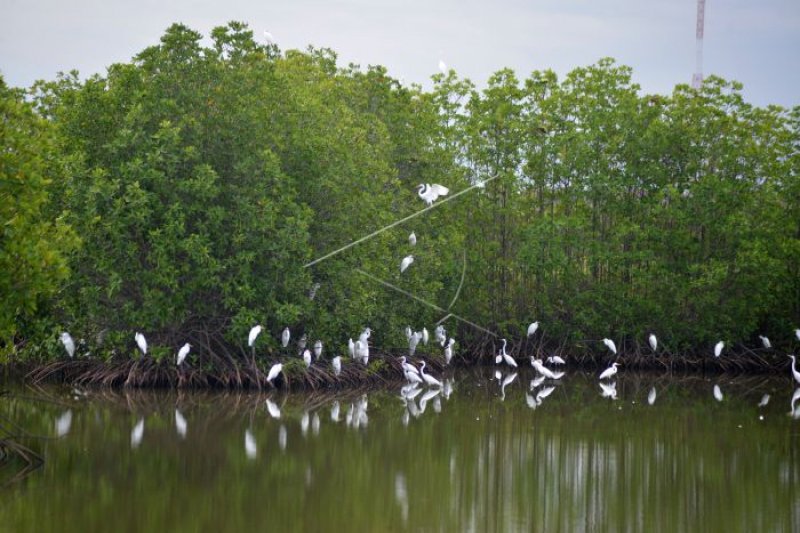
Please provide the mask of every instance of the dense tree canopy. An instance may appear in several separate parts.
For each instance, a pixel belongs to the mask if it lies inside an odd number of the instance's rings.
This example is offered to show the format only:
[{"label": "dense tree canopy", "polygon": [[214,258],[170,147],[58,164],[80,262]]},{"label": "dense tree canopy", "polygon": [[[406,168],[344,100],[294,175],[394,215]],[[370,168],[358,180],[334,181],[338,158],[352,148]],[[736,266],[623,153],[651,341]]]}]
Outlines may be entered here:
[{"label": "dense tree canopy", "polygon": [[[52,337],[57,325],[77,331],[98,354],[129,353],[134,329],[148,333],[157,354],[170,353],[186,339],[211,352],[243,346],[249,326],[261,322],[269,333],[259,339],[259,349],[278,350],[277,336],[285,326],[328,342],[337,352],[366,324],[376,328],[375,343],[387,348],[404,345],[403,326],[430,326],[446,314],[374,281],[366,273],[503,335],[521,336],[527,323],[537,318],[552,343],[609,337],[637,344],[652,330],[675,350],[699,347],[718,340],[752,343],[763,333],[784,344],[800,318],[800,109],[756,108],[743,101],[738,84],[711,77],[700,91],[679,84],[672,95],[643,95],[628,69],[608,59],[571,71],[562,81],[551,71],[535,71],[522,81],[511,69],[498,70],[481,90],[452,72],[435,75],[433,90],[403,86],[381,67],[338,66],[334,51],[313,48],[304,53],[257,44],[244,24],[232,23],[212,31],[210,47],[201,46],[201,35],[179,24],[169,28],[158,44],[84,82],[73,74],[37,84],[30,92],[39,117],[15,94],[3,88],[2,186],[16,203],[2,205],[4,232],[0,252],[3,299],[0,332],[7,339],[43,296],[50,296],[45,328],[27,328],[26,334]],[[477,184],[477,189],[307,268],[307,264],[424,207],[414,188],[420,183],[442,183],[454,193]],[[450,329],[464,345],[484,339],[484,332],[450,320]],[[68,226],[81,236],[82,246],[63,263],[64,252],[74,245]],[[413,252],[416,262],[401,276],[400,259]],[[406,239],[415,230],[419,243],[412,248]]]}]

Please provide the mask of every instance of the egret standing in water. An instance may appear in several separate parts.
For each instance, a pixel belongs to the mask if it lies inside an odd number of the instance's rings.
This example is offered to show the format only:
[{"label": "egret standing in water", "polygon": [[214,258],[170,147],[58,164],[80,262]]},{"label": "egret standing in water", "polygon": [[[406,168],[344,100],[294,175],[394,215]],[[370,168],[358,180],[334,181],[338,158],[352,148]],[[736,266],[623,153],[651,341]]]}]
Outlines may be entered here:
[{"label": "egret standing in water", "polygon": [[724,347],[724,342],[720,341],[715,345],[714,350],[714,356],[718,358],[721,354]]},{"label": "egret standing in water", "polygon": [[527,337],[530,337],[535,334],[539,326],[539,322],[535,321],[528,326],[527,333]]},{"label": "egret standing in water", "polygon": [[605,338],[601,340],[607,348],[614,354],[616,355],[617,353],[617,349],[615,344],[613,340],[606,338]]},{"label": "egret standing in water", "polygon": [[420,370],[420,375],[425,382],[428,386],[437,387],[442,387],[442,382],[430,375],[424,373],[424,369],[426,365],[426,361],[423,361]]},{"label": "egret standing in water", "polygon": [[60,340],[64,346],[65,350],[66,350],[69,357],[71,358],[74,356],[75,348],[75,344],[73,339],[71,335],[67,332],[62,332],[60,336]]},{"label": "egret standing in water", "polygon": [[180,366],[184,360],[185,360],[189,353],[192,346],[187,342],[182,346],[178,352],[177,357],[177,366]]},{"label": "egret standing in water", "polygon": [[611,366],[602,372],[599,377],[600,380],[607,379],[612,377],[617,374],[617,366],[621,364],[615,361]]},{"label": "egret standing in water", "polygon": [[418,195],[429,207],[441,196],[446,196],[449,192],[448,188],[438,184],[420,184],[418,187]]},{"label": "egret standing in water", "polygon": [[658,343],[655,335],[651,333],[648,338],[648,341],[651,348],[653,352],[656,352]]},{"label": "egret standing in water", "polygon": [[506,353],[507,340],[504,338],[502,341],[503,345],[499,354],[496,359],[496,363],[498,363],[502,360],[508,365],[517,368],[518,366],[515,360],[510,355]]},{"label": "egret standing in water", "polygon": [[414,258],[413,255],[407,255],[401,262],[400,268],[400,272],[402,273],[414,262]]},{"label": "egret standing in water", "polygon": [[417,242],[417,238],[414,232],[412,232],[409,236],[408,241],[409,239],[409,243],[411,246],[415,246]]},{"label": "egret standing in water", "polygon": [[790,355],[787,357],[791,358],[792,362],[791,368],[792,374],[796,382],[800,385],[800,372],[797,371],[795,367],[796,360],[794,355]]},{"label": "egret standing in water", "polygon": [[289,343],[291,335],[288,327],[285,327],[285,328],[282,333],[281,338],[281,343],[283,348],[287,347]]},{"label": "egret standing in water", "polygon": [[136,332],[135,335],[135,341],[138,347],[142,351],[143,356],[147,354],[147,342],[143,334]]}]

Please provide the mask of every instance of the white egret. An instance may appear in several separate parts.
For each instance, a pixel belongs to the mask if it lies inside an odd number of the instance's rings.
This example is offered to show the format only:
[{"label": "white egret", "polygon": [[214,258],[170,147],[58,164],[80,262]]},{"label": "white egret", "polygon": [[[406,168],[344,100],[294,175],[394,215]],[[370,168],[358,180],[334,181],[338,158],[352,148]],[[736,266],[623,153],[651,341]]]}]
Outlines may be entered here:
[{"label": "white egret", "polygon": [[437,387],[442,387],[442,382],[430,375],[424,373],[424,369],[426,365],[426,361],[423,361],[420,370],[420,376],[425,382],[428,386]]},{"label": "white egret", "polygon": [[287,446],[287,431],[285,426],[281,425],[279,428],[278,437],[279,448],[283,451],[285,451]]},{"label": "white egret", "polygon": [[281,411],[277,404],[270,399],[266,399],[265,401],[268,412],[272,418],[277,419],[281,419]]},{"label": "white egret", "polygon": [[530,337],[535,334],[539,326],[539,322],[535,321],[528,326],[527,331],[527,336]]},{"label": "white egret", "polygon": [[503,344],[500,355],[505,363],[510,366],[517,368],[518,366],[516,362],[511,355],[507,354],[505,349],[506,349],[507,342],[506,339],[502,339]]},{"label": "white egret", "polygon": [[790,411],[789,415],[796,419],[800,417],[800,408],[796,408],[795,405],[798,399],[800,399],[800,387],[796,388],[790,401],[790,407],[791,411]]},{"label": "white egret", "polygon": [[418,373],[415,373],[409,370],[404,369],[404,376],[407,381],[411,384],[423,384],[423,380]]},{"label": "white egret", "polygon": [[144,427],[144,418],[142,417],[134,427],[131,433],[131,447],[135,449],[139,446],[141,442],[143,437]]},{"label": "white egret", "polygon": [[278,363],[271,366],[267,376],[267,380],[270,384],[274,385],[273,381],[282,371],[282,363]]},{"label": "white egret", "polygon": [[177,364],[179,367],[189,354],[191,347],[190,343],[185,343],[178,352],[177,357]]},{"label": "white egret", "polygon": [[409,356],[413,356],[418,344],[423,336],[418,332],[414,332],[409,339]]},{"label": "white egret", "polygon": [[359,340],[355,344],[355,358],[359,360],[366,365],[368,364],[369,352],[369,347],[368,342]]},{"label": "white egret", "polygon": [[616,382],[612,382],[611,384],[607,384],[600,382],[599,384],[602,390],[601,395],[604,398],[609,398],[616,401],[617,395],[616,386]]},{"label": "white egret", "polygon": [[355,345],[352,339],[353,338],[349,338],[348,345],[348,351],[350,355],[351,359],[355,357]]},{"label": "white egret", "polygon": [[413,331],[410,326],[407,326],[405,329],[405,335],[408,341],[411,337],[413,335]]},{"label": "white egret", "polygon": [[557,372],[553,372],[553,378],[551,379],[555,379],[557,380],[562,378],[565,374],[565,372],[564,371],[561,371]]},{"label": "white egret", "polygon": [[440,71],[444,74],[447,74],[448,72],[448,68],[446,64],[443,60],[440,59],[438,63],[438,67]]},{"label": "white egret", "polygon": [[440,325],[435,329],[435,333],[434,333],[436,341],[440,343],[443,346],[447,339],[446,331],[444,326]]},{"label": "white egret", "polygon": [[795,332],[796,337],[800,342],[800,329],[796,329]]},{"label": "white egret", "polygon": [[341,365],[341,356],[337,356],[332,359],[332,365],[334,372],[335,376],[339,376],[340,375],[342,366]]},{"label": "white egret", "polygon": [[60,336],[60,340],[64,346],[70,358],[74,357],[75,347],[75,343],[71,335],[67,332],[62,332]]},{"label": "white egret", "polygon": [[401,366],[405,373],[406,372],[411,372],[415,374],[419,375],[419,370],[412,364],[407,362],[407,360],[405,356],[401,356],[399,359],[401,363]]},{"label": "white egret", "polygon": [[288,327],[285,327],[285,328],[282,333],[281,338],[281,343],[283,348],[287,347],[289,343],[291,335]]},{"label": "white egret", "polygon": [[554,372],[544,366],[539,359],[535,359],[532,355],[531,358],[531,363],[534,368],[538,373],[546,378],[551,379],[557,379],[561,376],[557,376]]},{"label": "white egret", "polygon": [[323,344],[322,344],[321,340],[317,340],[314,344],[313,351],[314,351],[314,355],[317,359],[321,356],[323,348]]},{"label": "white egret", "polygon": [[55,424],[56,436],[59,438],[64,436],[68,434],[70,430],[72,421],[72,411],[73,410],[69,409],[62,413],[56,420]]},{"label": "white egret", "polygon": [[362,333],[360,334],[359,339],[362,343],[362,344],[366,344],[368,340],[371,336],[372,331],[370,327],[366,327]]},{"label": "white egret", "polygon": [[176,431],[182,439],[186,437],[188,425],[185,418],[180,411],[176,407],[174,415]]},{"label": "white egret", "polygon": [[453,346],[455,342],[456,341],[452,338],[451,337],[444,351],[445,360],[446,364],[449,364],[453,356]]},{"label": "white egret", "polygon": [[257,325],[252,327],[248,335],[248,347],[253,348],[255,343],[256,339],[263,329],[261,325]]},{"label": "white egret", "polygon": [[136,332],[135,335],[135,341],[137,345],[141,351],[143,355],[147,355],[147,342],[143,334]]},{"label": "white egret", "polygon": [[768,394],[764,394],[761,399],[758,405],[758,407],[764,407],[768,404],[770,399],[770,395]]},{"label": "white egret", "polygon": [[257,445],[254,437],[248,428],[245,432],[245,449],[246,455],[248,459],[255,459],[257,455]]},{"label": "white egret", "polygon": [[268,31],[266,30],[265,29],[263,33],[264,39],[267,45],[271,45],[275,44],[275,40],[273,35]]},{"label": "white egret", "polygon": [[656,388],[653,386],[649,392],[647,400],[649,405],[653,405],[656,399],[657,395]]},{"label": "white egret", "polygon": [[720,341],[715,345],[714,350],[714,355],[715,357],[719,357],[724,347],[724,341]]},{"label": "white egret", "polygon": [[411,246],[415,246],[417,242],[417,238],[414,232],[412,232],[409,236],[408,241],[409,239],[409,243]]},{"label": "white egret", "polygon": [[533,390],[539,386],[545,381],[546,377],[542,375],[540,375],[530,381],[530,390]]},{"label": "white egret", "polygon": [[721,402],[724,398],[723,394],[720,387],[718,387],[720,386],[715,384],[713,390],[713,395],[716,400]]},{"label": "white egret", "polygon": [[658,344],[657,339],[655,335],[651,333],[648,337],[648,341],[651,348],[654,352],[657,350],[657,346]]},{"label": "white egret", "polygon": [[770,340],[765,336],[759,335],[759,337],[762,342],[762,344],[765,349],[769,349],[772,348]]},{"label": "white egret", "polygon": [[547,362],[551,364],[559,365],[563,365],[565,364],[565,360],[559,356],[555,355],[556,356],[551,356],[547,358]]},{"label": "white egret", "polygon": [[413,255],[408,255],[401,261],[400,270],[401,274],[402,273],[414,262],[414,258]]},{"label": "white egret", "polygon": [[422,341],[424,345],[428,345],[429,335],[428,331],[424,326],[421,333],[422,337]]},{"label": "white egret", "polygon": [[612,353],[616,355],[617,353],[617,349],[615,344],[613,340],[607,338],[603,338],[602,341]]},{"label": "white egret", "polygon": [[307,349],[306,348],[303,352],[303,359],[306,365],[306,367],[310,367],[312,360],[311,352]]},{"label": "white egret", "polygon": [[794,355],[789,355],[789,356],[792,360],[791,370],[794,378],[797,383],[800,384],[800,372],[797,371],[795,367],[796,360]]},{"label": "white egret", "polygon": [[612,377],[617,374],[617,367],[621,363],[615,362],[608,368],[601,373],[599,377],[600,380],[607,379]]},{"label": "white egret", "polygon": [[438,184],[420,184],[418,187],[418,196],[425,201],[428,206],[430,206],[441,196],[446,196],[449,192],[448,188]]}]

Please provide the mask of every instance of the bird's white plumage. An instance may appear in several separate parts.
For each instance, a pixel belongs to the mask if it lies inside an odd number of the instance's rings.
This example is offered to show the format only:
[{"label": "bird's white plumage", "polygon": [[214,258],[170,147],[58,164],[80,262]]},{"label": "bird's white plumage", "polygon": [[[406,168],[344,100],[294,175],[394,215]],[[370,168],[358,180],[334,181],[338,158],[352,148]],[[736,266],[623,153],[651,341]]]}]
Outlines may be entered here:
[{"label": "bird's white plumage", "polygon": [[409,239],[409,243],[411,246],[415,246],[417,242],[417,238],[414,232],[412,232],[409,236],[408,241]]},{"label": "bird's white plumage", "polygon": [[617,396],[616,386],[616,382],[612,382],[611,384],[607,384],[600,382],[599,384],[601,388],[601,396],[605,398],[609,398],[615,401]]},{"label": "bird's white plumage", "polygon": [[281,373],[282,369],[282,363],[277,363],[272,366],[269,371],[267,377],[268,382],[272,383],[275,378]]},{"label": "bird's white plumage", "polygon": [[610,378],[614,376],[617,372],[617,366],[620,364],[616,362],[609,367],[600,374],[599,379],[601,380]]},{"label": "bird's white plumage", "polygon": [[269,31],[265,30],[264,30],[263,35],[264,35],[264,39],[268,45],[276,44],[275,43],[274,36]]},{"label": "bird's white plumage", "polygon": [[559,365],[563,365],[565,364],[565,360],[559,356],[555,355],[547,358],[547,362],[553,364]]},{"label": "bird's white plumage", "polygon": [[428,344],[429,337],[429,333],[427,329],[423,327],[421,334],[422,336],[422,341],[424,345]]},{"label": "bird's white plumage", "polygon": [[288,346],[290,339],[291,335],[290,331],[288,327],[284,327],[286,328],[282,331],[281,340],[282,347],[285,348]]},{"label": "bird's white plumage", "polygon": [[311,352],[307,349],[306,348],[303,352],[303,359],[307,367],[310,367],[312,361]]},{"label": "bird's white plumage", "polygon": [[601,340],[605,345],[612,353],[616,355],[617,353],[617,349],[615,344],[613,340],[606,338],[605,338]]},{"label": "bird's white plumage", "polygon": [[402,273],[414,262],[414,258],[413,255],[408,255],[401,261],[400,270],[401,274]]},{"label": "bird's white plumage", "polygon": [[351,337],[348,342],[348,351],[350,355],[351,358],[354,358],[355,354],[355,345]]},{"label": "bird's white plumage", "polygon": [[341,356],[337,356],[332,359],[332,365],[335,375],[335,376],[339,376],[341,372]]},{"label": "bird's white plumage", "polygon": [[444,352],[445,360],[446,364],[449,364],[453,356],[453,346],[455,342],[455,341],[452,337],[448,342],[447,346],[445,348]]},{"label": "bird's white plumage", "polygon": [[177,365],[180,366],[189,354],[191,346],[188,342],[182,346],[178,352],[177,357]]},{"label": "bird's white plumage", "polygon": [[262,325],[257,325],[252,327],[248,335],[248,346],[252,348],[253,347],[257,337],[261,333],[262,329]]},{"label": "bird's white plumage", "polygon": [[414,332],[409,339],[409,356],[413,356],[418,344],[422,338],[422,334],[418,332]]},{"label": "bird's white plumage", "polygon": [[714,355],[715,357],[719,357],[724,347],[724,341],[720,341],[715,345],[714,350]]},{"label": "bird's white plumage", "polygon": [[772,347],[769,339],[768,337],[759,335],[759,337],[762,342],[762,344],[765,349],[769,349]]},{"label": "bird's white plumage", "polygon": [[420,370],[420,376],[428,386],[442,387],[441,381],[428,374],[424,374],[424,369],[426,365],[426,361],[423,361]]},{"label": "bird's white plumage", "polygon": [[651,333],[648,337],[648,342],[652,350],[655,351],[657,350],[657,343],[658,345],[657,339],[655,335]]},{"label": "bird's white plumage", "polygon": [[527,331],[527,336],[530,337],[535,334],[539,326],[539,322],[535,321],[528,326]]},{"label": "bird's white plumage", "polygon": [[797,371],[795,367],[796,360],[794,355],[789,355],[789,356],[792,360],[791,368],[792,374],[796,382],[800,385],[800,372]]},{"label": "bird's white plumage", "polygon": [[800,340],[800,329],[796,329],[795,332],[796,337],[799,342]]},{"label": "bird's white plumage", "polygon": [[135,335],[135,341],[142,354],[145,355],[147,354],[147,342],[143,334],[136,332]]},{"label": "bird's white plumage", "polygon": [[321,356],[323,347],[321,340],[317,340],[314,345],[313,349],[315,358],[319,358]]},{"label": "bird's white plumage", "polygon": [[536,359],[531,355],[531,363],[535,370],[541,375],[548,379],[559,379],[560,376],[556,376],[556,374],[542,364],[540,360]]},{"label": "bird's white plumage", "polygon": [[443,60],[440,59],[438,62],[438,67],[440,71],[444,74],[447,74],[448,70],[448,68],[446,64]]},{"label": "bird's white plumage", "polygon": [[438,184],[421,184],[417,186],[418,190],[418,196],[429,206],[433,204],[439,197],[449,194],[449,190],[448,188]]},{"label": "bird's white plumage", "polygon": [[71,335],[67,332],[62,332],[60,336],[60,340],[71,359],[74,355],[75,349],[75,344],[73,339]]}]

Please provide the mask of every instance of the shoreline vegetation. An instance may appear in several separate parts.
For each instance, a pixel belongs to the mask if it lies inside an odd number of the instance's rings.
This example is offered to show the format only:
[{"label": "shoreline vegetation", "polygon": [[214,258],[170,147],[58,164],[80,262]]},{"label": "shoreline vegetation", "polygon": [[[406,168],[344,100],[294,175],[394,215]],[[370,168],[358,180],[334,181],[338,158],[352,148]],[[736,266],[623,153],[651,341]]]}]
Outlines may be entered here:
[{"label": "shoreline vegetation", "polygon": [[[572,366],[593,369],[619,360],[624,369],[713,372],[786,372],[800,332],[800,108],[756,107],[743,100],[741,84],[710,75],[699,90],[680,83],[670,95],[642,94],[631,69],[606,58],[558,77],[552,70],[535,71],[520,79],[511,69],[499,69],[480,88],[451,69],[432,75],[430,88],[402,83],[381,66],[340,65],[332,49],[285,50],[257,39],[244,23],[232,22],[204,36],[178,23],[168,28],[159,42],[85,80],[73,71],[25,88],[8,88],[0,77],[0,359],[7,372],[25,371],[28,380],[118,387],[267,388],[268,363],[283,362],[282,387],[315,390],[402,380],[396,356],[408,355],[406,328],[442,323],[455,343],[457,365],[491,363],[505,337],[520,366],[530,364],[528,355],[561,356]],[[368,325],[376,326],[369,348],[375,352],[366,368],[346,356],[345,340]],[[321,339],[326,359],[307,370],[295,347],[303,336],[311,347]],[[443,359],[439,347],[419,349],[436,373]],[[150,342],[144,358],[135,357],[134,333]],[[520,325],[535,321],[543,326],[529,339]],[[328,361],[342,354],[343,370],[337,379]],[[655,356],[647,344],[649,334],[663,339]],[[603,339],[620,343],[619,357],[604,348]],[[74,345],[75,359],[65,360],[65,345]],[[280,341],[282,331],[292,331],[291,343]]]}]

